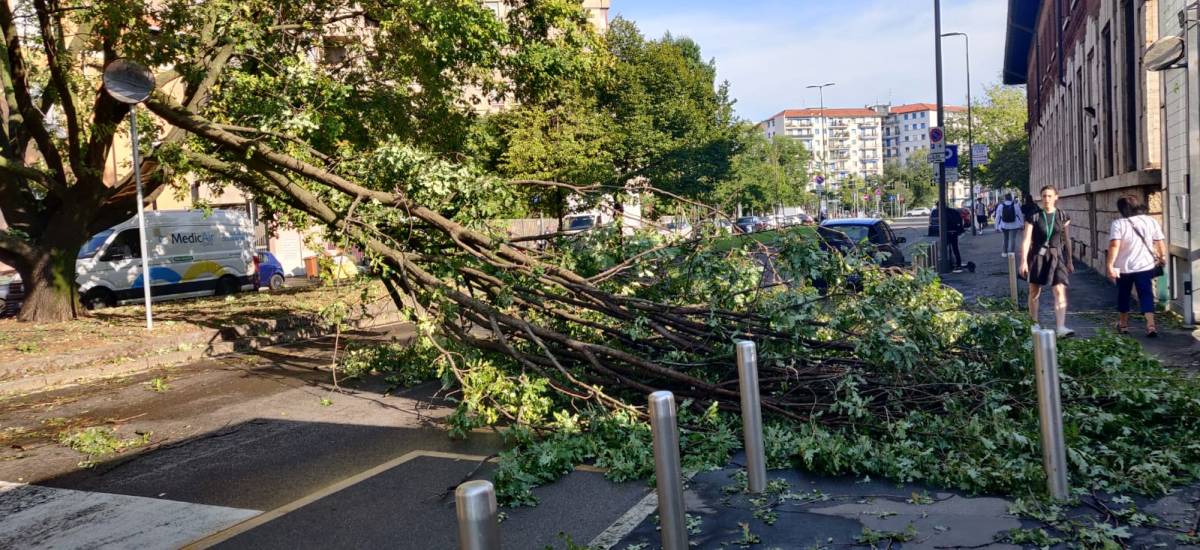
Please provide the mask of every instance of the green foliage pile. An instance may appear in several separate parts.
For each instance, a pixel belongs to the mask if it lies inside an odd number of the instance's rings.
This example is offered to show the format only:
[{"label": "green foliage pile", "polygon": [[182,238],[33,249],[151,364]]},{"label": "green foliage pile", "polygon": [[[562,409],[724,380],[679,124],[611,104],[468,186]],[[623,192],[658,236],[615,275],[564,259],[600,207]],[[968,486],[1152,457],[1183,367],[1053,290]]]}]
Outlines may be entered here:
[{"label": "green foliage pile", "polygon": [[[759,344],[759,362],[766,398],[788,403],[792,418],[767,412],[766,447],[772,467],[797,466],[821,473],[883,476],[903,482],[923,481],[977,493],[1039,494],[1044,483],[1028,320],[1008,312],[966,307],[959,292],[943,285],[933,274],[887,271],[875,267],[870,258],[827,253],[815,245],[811,233],[782,234],[773,242],[775,266],[794,280],[790,288],[759,289],[760,269],[754,258],[757,240],[724,252],[709,243],[661,249],[655,269],[611,283],[613,290],[653,299],[749,311],[769,319],[770,326],[791,338],[773,338]],[[1130,339],[1106,333],[1091,339],[1062,340],[1058,348],[1072,485],[1095,490],[1160,494],[1200,473],[1200,386],[1193,379],[1161,365]],[[530,488],[563,475],[582,462],[606,468],[615,481],[652,475],[648,426],[631,408],[644,405],[645,394],[614,385],[610,391],[630,408],[593,406],[558,390],[566,383],[560,376],[536,376],[502,354],[455,348],[470,364],[457,388],[461,405],[451,421],[456,432],[494,424],[511,426],[513,448],[506,452],[496,478],[501,498],[510,503],[531,504]],[[688,469],[722,468],[741,440],[736,414],[721,399],[696,397],[681,403],[682,449]],[[729,334],[726,349],[706,358],[680,351],[659,361],[703,380],[724,381],[736,376],[732,350],[737,334]],[[570,267],[584,274],[602,273],[620,260],[603,235],[595,233],[562,255]],[[446,342],[432,330],[424,335],[422,366],[444,362]],[[655,238],[645,235],[624,241],[625,255],[655,251]],[[853,346],[819,357],[820,371],[811,363],[820,346],[809,342],[851,342]],[[645,338],[653,332],[635,321],[625,328],[630,338]]]}]

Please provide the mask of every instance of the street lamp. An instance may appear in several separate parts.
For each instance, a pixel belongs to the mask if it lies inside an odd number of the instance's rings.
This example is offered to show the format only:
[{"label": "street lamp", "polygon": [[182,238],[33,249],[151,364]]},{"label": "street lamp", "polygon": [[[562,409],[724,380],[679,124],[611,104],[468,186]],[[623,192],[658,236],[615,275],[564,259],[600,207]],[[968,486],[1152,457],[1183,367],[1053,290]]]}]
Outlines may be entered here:
[{"label": "street lamp", "polygon": [[973,235],[978,235],[978,229],[982,229],[976,227],[975,202],[974,160],[973,145],[973,124],[971,92],[970,74],[969,37],[967,33],[959,32],[951,32],[949,33],[943,33],[941,37],[962,36],[965,41],[966,63],[966,70],[968,125],[968,149],[969,171],[968,175]]},{"label": "street lamp", "polygon": [[[808,89],[818,89],[820,110],[821,129],[824,133],[821,139],[822,147],[822,151],[820,173],[823,182],[828,181],[826,169],[828,149],[827,145],[828,135],[828,131],[825,118],[823,98],[823,89],[836,84],[831,82],[826,84],[805,86]],[[824,190],[819,189],[819,192]]]},{"label": "street lamp", "polygon": [[148,98],[155,85],[155,79],[150,70],[139,64],[123,59],[117,59],[107,65],[103,73],[103,86],[108,95],[117,101],[130,106],[130,120],[132,168],[136,186],[137,211],[139,224],[139,245],[141,249],[142,281],[145,306],[146,330],[152,330],[153,326],[151,295],[152,277],[149,266],[150,250],[146,242],[143,189],[141,179],[141,166],[137,128],[137,106]]}]

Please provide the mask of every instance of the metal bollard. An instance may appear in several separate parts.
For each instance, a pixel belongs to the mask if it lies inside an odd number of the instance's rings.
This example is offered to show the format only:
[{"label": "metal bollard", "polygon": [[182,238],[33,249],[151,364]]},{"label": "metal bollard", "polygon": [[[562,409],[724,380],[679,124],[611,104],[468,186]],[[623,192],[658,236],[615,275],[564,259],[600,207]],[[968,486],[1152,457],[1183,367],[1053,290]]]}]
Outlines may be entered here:
[{"label": "metal bollard", "polygon": [[465,482],[458,486],[455,493],[459,538],[459,550],[500,550],[500,544],[496,497],[493,485],[489,481],[476,480]]},{"label": "metal bollard", "polygon": [[679,436],[676,421],[676,411],[673,393],[669,391],[657,391],[649,395],[649,409],[653,441],[660,527],[663,550],[688,550],[688,543],[683,496],[682,477],[679,449]]},{"label": "metal bollard", "polygon": [[1021,308],[1018,299],[1017,266],[1015,253],[1007,253],[1010,296],[1013,302],[1015,310],[1019,311]]},{"label": "metal bollard", "polygon": [[744,437],[744,446],[746,454],[746,467],[749,493],[762,493],[766,486],[766,471],[759,385],[757,368],[756,345],[750,341],[738,341],[736,345],[736,352],[739,380]]},{"label": "metal bollard", "polygon": [[1063,431],[1055,331],[1048,329],[1033,329],[1034,353],[1044,467],[1047,475],[1047,489],[1052,498],[1059,500],[1067,499],[1069,495],[1066,454]]}]

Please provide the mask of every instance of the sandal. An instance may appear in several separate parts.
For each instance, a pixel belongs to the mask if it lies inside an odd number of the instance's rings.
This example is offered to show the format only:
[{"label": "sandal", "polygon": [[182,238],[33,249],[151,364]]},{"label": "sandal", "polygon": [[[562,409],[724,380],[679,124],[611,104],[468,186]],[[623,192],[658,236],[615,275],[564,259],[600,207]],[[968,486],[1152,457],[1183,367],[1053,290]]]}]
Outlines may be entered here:
[{"label": "sandal", "polygon": [[1157,327],[1150,326],[1152,327],[1147,327],[1146,334],[1147,338],[1155,338],[1158,336],[1158,332],[1156,328]]},{"label": "sandal", "polygon": [[1128,335],[1129,333],[1129,329],[1128,325],[1124,325],[1118,324],[1116,327],[1117,332],[1120,334],[1124,335]]}]

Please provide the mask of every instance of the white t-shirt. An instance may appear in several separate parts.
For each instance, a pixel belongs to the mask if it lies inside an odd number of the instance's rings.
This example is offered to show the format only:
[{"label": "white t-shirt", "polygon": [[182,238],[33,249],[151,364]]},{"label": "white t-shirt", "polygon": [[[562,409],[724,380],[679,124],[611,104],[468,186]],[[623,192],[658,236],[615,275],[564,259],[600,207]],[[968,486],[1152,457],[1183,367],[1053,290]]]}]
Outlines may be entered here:
[{"label": "white t-shirt", "polygon": [[[1128,218],[1120,218],[1113,221],[1110,228],[1110,240],[1119,240],[1120,244],[1116,260],[1113,265],[1121,273],[1133,273],[1151,270],[1157,265],[1152,247],[1154,242],[1164,240],[1164,236],[1157,222],[1148,215],[1139,215]],[[1144,241],[1134,229],[1135,225],[1145,238]]]}]

